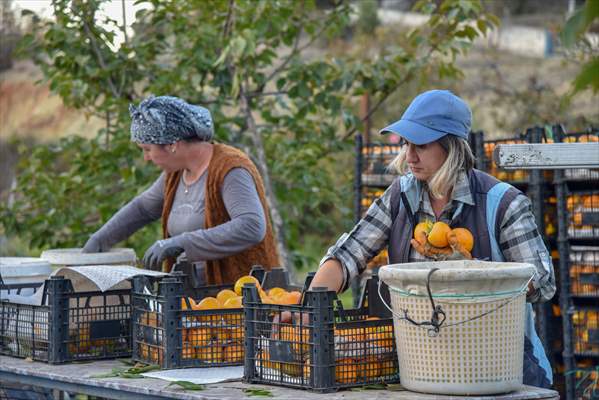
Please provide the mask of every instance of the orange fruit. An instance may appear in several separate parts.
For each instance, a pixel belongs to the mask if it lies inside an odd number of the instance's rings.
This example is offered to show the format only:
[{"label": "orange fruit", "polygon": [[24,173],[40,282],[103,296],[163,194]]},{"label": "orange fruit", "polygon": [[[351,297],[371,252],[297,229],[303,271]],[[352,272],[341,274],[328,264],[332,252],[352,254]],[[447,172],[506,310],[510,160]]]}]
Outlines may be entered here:
[{"label": "orange fruit", "polygon": [[283,294],[287,293],[288,292],[284,289],[279,287],[275,287],[273,288],[268,290],[267,293],[269,297],[274,298],[278,297]]},{"label": "orange fruit", "polygon": [[582,225],[582,213],[578,212],[574,213],[573,213],[572,219],[574,224],[575,225],[579,226]]},{"label": "orange fruit", "polygon": [[194,347],[189,343],[183,343],[182,356],[182,358],[195,358],[196,356],[196,352]]},{"label": "orange fruit", "polygon": [[335,375],[336,381],[342,384],[346,384],[355,383],[358,378],[358,365],[353,359],[349,358],[344,358],[336,360],[335,371]]},{"label": "orange fruit", "polygon": [[236,363],[240,362],[244,360],[244,349],[242,345],[235,343],[234,343],[224,346],[223,357],[224,362],[232,362]]},{"label": "orange fruit", "polygon": [[379,363],[379,372],[380,376],[386,376],[393,375],[397,373],[397,368],[393,359],[387,358],[386,359],[380,360]]},{"label": "orange fruit", "polygon": [[213,328],[212,331],[212,335],[215,339],[218,344],[223,344],[229,341],[230,337],[230,333],[228,329],[222,328]]},{"label": "orange fruit", "polygon": [[239,296],[237,294],[237,293],[230,289],[223,289],[217,294],[216,298],[222,306],[228,299]]},{"label": "orange fruit", "polygon": [[[420,232],[424,232],[426,237],[427,236],[428,236],[433,226],[433,225],[432,221],[428,220],[423,221],[417,224],[414,230],[414,239],[419,240],[420,236]],[[426,243],[422,243],[418,242],[423,245]]]},{"label": "orange fruit", "polygon": [[303,372],[303,376],[305,379],[309,379],[310,378],[311,370],[311,363],[310,358],[307,358],[304,363]]},{"label": "orange fruit", "polygon": [[381,326],[376,329],[376,331],[368,334],[368,339],[371,345],[377,348],[377,352],[393,351],[393,331],[391,327],[387,327]]},{"label": "orange fruit", "polygon": [[448,246],[447,234],[452,230],[445,222],[440,222],[434,223],[430,232],[428,236],[428,242],[432,245],[439,248],[443,248]]},{"label": "orange fruit", "polygon": [[200,347],[207,346],[210,342],[212,338],[212,334],[209,328],[189,328],[187,334],[187,342],[196,347]]},{"label": "orange fruit", "polygon": [[203,348],[198,348],[196,352],[196,358],[204,361],[210,363],[217,363],[222,362],[223,358],[223,351],[222,346],[212,342],[212,344]]},{"label": "orange fruit", "polygon": [[284,294],[274,299],[276,303],[276,304],[291,305],[296,305],[300,303],[301,299],[301,292],[297,291],[293,291]]},{"label": "orange fruit", "polygon": [[258,351],[256,354],[256,360],[258,365],[264,368],[273,369],[280,369],[280,366],[278,362],[274,362],[270,361],[270,357],[268,352],[266,351]]},{"label": "orange fruit", "polygon": [[242,294],[242,290],[243,286],[247,283],[254,283],[259,290],[261,287],[259,282],[256,278],[252,276],[246,275],[247,276],[243,276],[237,280],[234,286],[234,290],[237,295],[241,296]]},{"label": "orange fruit", "polygon": [[193,309],[204,310],[220,309],[220,304],[218,300],[216,298],[212,297],[207,297],[203,299],[198,303],[197,304],[197,308]]},{"label": "orange fruit", "polygon": [[280,335],[279,340],[291,342],[291,346],[294,351],[298,356],[309,351],[310,347],[309,340],[310,340],[308,328],[302,328],[300,336],[300,328],[296,326],[288,325],[281,325],[280,331]]},{"label": "orange fruit", "polygon": [[455,234],[458,241],[464,248],[470,252],[473,248],[474,243],[474,239],[472,234],[468,229],[464,228],[455,228],[451,231]]},{"label": "orange fruit", "polygon": [[230,339],[235,342],[243,344],[244,334],[244,327],[238,326],[239,327],[232,328],[229,333],[230,335]]},{"label": "orange fruit", "polygon": [[583,204],[583,208],[586,209],[599,209],[599,194],[595,194],[591,195],[588,195],[584,197]]},{"label": "orange fruit", "polygon": [[580,201],[581,200],[580,195],[571,195],[567,197],[567,209],[571,212]]},{"label": "orange fruit", "polygon": [[371,356],[362,360],[358,363],[359,367],[357,373],[358,371],[358,379],[362,381],[366,381],[366,382],[374,380],[376,377],[380,376],[380,368],[379,363],[376,357]]},{"label": "orange fruit", "polygon": [[243,307],[242,303],[243,297],[241,296],[236,296],[226,300],[222,306],[222,308],[228,309],[237,308],[241,308]]}]

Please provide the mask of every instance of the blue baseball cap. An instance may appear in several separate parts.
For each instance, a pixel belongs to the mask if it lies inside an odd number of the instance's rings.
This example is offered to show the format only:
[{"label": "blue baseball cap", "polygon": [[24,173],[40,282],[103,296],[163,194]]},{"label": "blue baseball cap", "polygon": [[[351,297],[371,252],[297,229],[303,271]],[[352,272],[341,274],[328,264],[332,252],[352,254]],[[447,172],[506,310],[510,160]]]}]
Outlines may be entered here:
[{"label": "blue baseball cap", "polygon": [[448,134],[454,135],[467,140],[471,126],[471,111],[468,105],[460,98],[447,90],[432,90],[420,94],[413,100],[400,119],[380,131],[381,135],[390,132],[395,133],[413,144],[420,145],[433,142]]}]

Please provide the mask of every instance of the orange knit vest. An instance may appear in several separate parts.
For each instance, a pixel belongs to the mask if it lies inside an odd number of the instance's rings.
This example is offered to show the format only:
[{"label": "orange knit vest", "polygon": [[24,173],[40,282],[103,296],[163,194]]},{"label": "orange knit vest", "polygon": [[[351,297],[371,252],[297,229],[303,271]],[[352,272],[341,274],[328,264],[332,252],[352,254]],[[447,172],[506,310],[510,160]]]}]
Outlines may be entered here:
[{"label": "orange knit vest", "polygon": [[[262,179],[256,167],[246,154],[240,150],[228,145],[214,144],[212,157],[207,172],[208,173],[205,190],[205,229],[223,224],[231,219],[226,209],[221,194],[221,189],[226,175],[231,169],[240,167],[245,169],[252,175],[266,218],[267,228],[265,237],[261,242],[237,254],[221,259],[207,261],[206,274],[206,284],[226,284],[233,283],[240,277],[248,274],[253,265],[261,265],[268,270],[279,265],[279,259],[276,244],[273,233]],[[163,237],[168,238],[167,226],[168,220],[182,172],[183,170],[167,174],[165,182],[164,200],[162,214],[162,223]],[[174,260],[168,260],[167,272],[172,268]]]}]

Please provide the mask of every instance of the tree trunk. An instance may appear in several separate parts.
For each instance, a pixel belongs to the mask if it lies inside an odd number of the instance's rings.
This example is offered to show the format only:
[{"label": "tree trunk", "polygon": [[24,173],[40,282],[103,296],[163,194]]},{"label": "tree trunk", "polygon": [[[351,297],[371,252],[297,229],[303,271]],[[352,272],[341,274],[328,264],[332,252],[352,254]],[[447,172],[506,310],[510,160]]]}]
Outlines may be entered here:
[{"label": "tree trunk", "polygon": [[263,141],[261,135],[258,131],[248,100],[242,88],[240,95],[241,107],[245,115],[247,127],[247,132],[251,135],[257,166],[261,174],[264,183],[266,199],[269,207],[272,224],[277,244],[281,266],[286,268],[288,271],[290,282],[295,283],[295,272],[287,249],[285,237],[284,223],[279,211],[277,199],[272,186],[267,164]]}]

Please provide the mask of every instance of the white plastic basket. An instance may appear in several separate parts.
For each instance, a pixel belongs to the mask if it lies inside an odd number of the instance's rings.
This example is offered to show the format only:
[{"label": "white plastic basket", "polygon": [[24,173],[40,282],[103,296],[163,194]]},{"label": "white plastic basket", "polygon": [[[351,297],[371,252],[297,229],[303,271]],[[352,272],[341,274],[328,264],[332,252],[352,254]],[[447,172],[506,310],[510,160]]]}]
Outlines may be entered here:
[{"label": "white plastic basket", "polygon": [[[379,272],[380,279],[389,285],[397,345],[401,385],[410,390],[421,392],[443,394],[470,395],[505,393],[519,389],[522,384],[524,341],[526,289],[535,271],[533,265],[514,263],[500,263],[473,261],[446,261],[446,262],[398,264],[382,267]],[[427,281],[436,307],[440,307],[444,314],[438,314],[440,322],[445,317],[437,330],[431,325],[416,325],[412,322],[432,321],[433,308],[427,289]],[[431,268],[439,269],[429,275]]]}]

